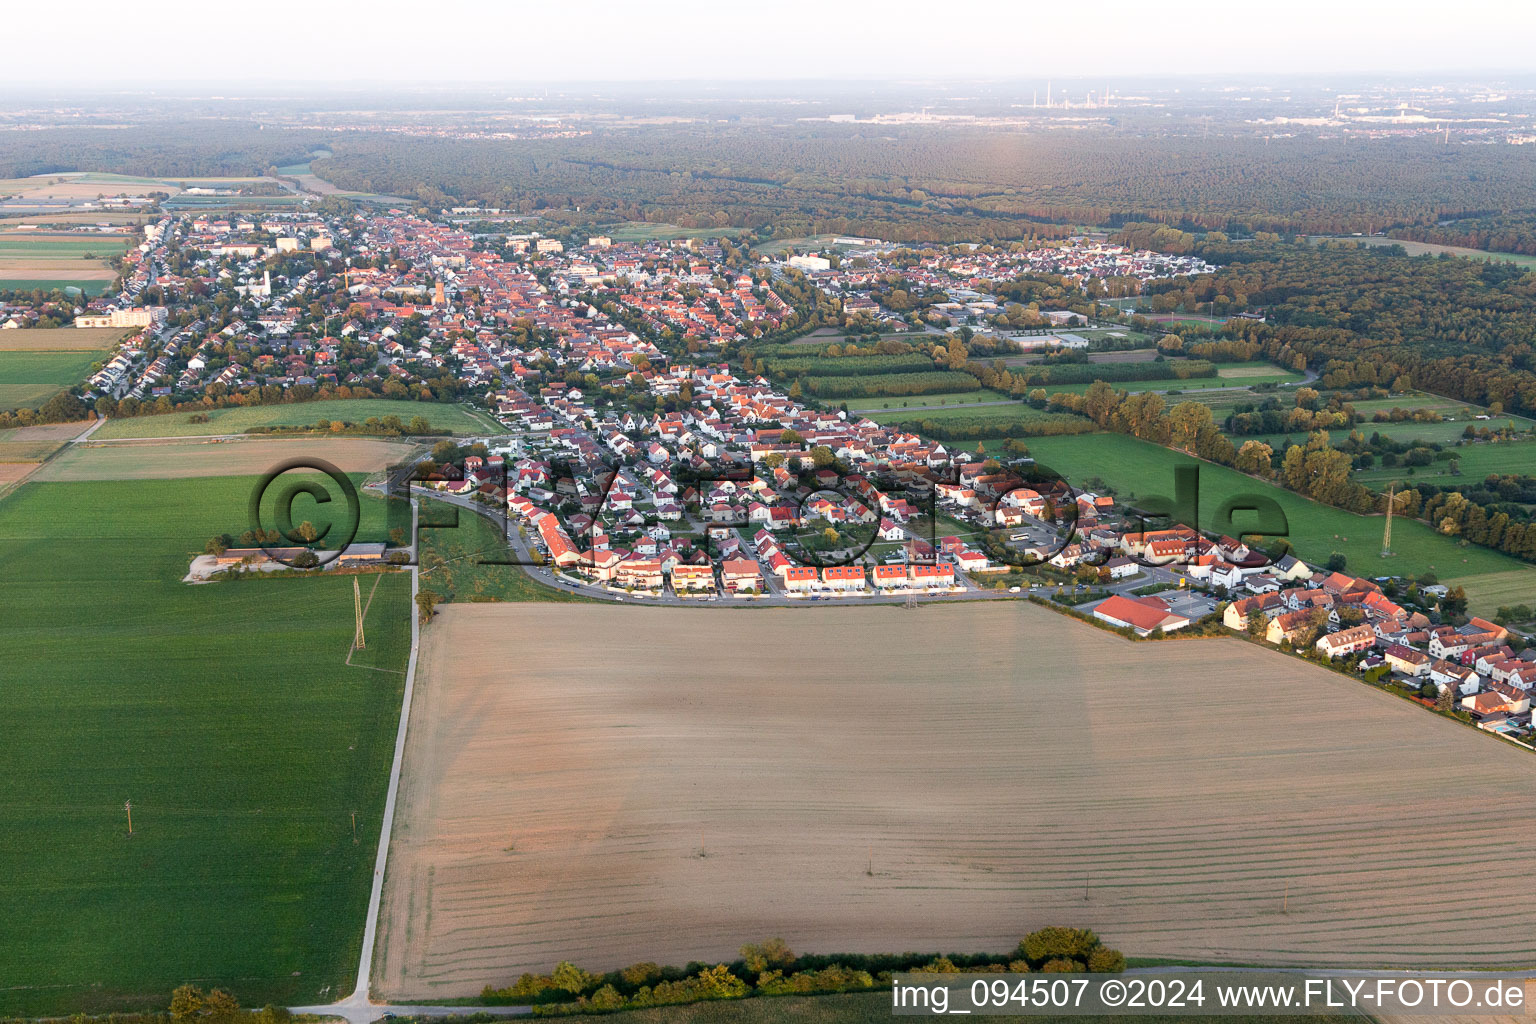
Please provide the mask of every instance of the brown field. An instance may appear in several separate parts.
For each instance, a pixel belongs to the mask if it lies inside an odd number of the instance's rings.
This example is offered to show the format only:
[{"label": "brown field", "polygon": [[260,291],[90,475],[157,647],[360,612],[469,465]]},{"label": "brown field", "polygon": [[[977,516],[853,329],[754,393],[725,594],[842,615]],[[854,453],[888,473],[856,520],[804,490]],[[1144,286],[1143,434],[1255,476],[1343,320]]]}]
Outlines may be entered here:
[{"label": "brown field", "polygon": [[77,436],[89,427],[93,421],[80,421],[0,429],[0,443],[15,442],[59,442],[71,439]]},{"label": "brown field", "polygon": [[66,327],[55,329],[27,329],[0,331],[0,351],[63,351],[70,350],[89,351],[93,350],[110,351],[126,335],[139,329],[111,328],[78,328]]},{"label": "brown field", "polygon": [[[0,463],[38,463],[45,459],[66,442],[90,427],[91,421],[75,422],[0,429]],[[11,481],[0,478],[0,485]]]},{"label": "brown field", "polygon": [[35,462],[8,462],[0,461],[0,495],[13,484],[17,483],[32,473],[39,465]]},{"label": "brown field", "polygon": [[103,260],[72,260],[66,268],[60,260],[28,258],[11,259],[0,259],[0,279],[15,280],[27,280],[38,279],[72,281],[112,280],[118,274]]},{"label": "brown field", "polygon": [[0,179],[0,195],[13,195],[30,199],[93,199],[99,196],[144,195],[151,191],[163,191],[173,194],[180,193],[180,188],[156,182],[128,179],[120,180],[82,180],[78,173],[36,175],[26,178]]},{"label": "brown field", "polygon": [[[106,224],[122,226],[127,225],[142,225],[146,220],[148,215],[142,211],[126,210],[92,210],[73,212],[33,212],[21,210],[0,210],[0,222],[19,224],[37,224],[42,226],[65,225],[91,225]],[[0,187],[0,194],[5,190]]]},{"label": "brown field", "polygon": [[1056,922],[1091,927],[1130,955],[1337,966],[1513,965],[1536,961],[1524,903],[1492,896],[1487,879],[1536,855],[1536,835],[1522,809],[1536,757],[1376,690],[1232,639],[1134,645],[1024,603],[735,611],[454,604],[426,631],[376,957],[381,992],[392,998],[465,996],[569,958],[598,971],[637,961],[731,960],[741,943],[781,934],[798,951],[1009,950],[1028,930]]},{"label": "brown field", "polygon": [[93,441],[75,446],[55,459],[36,477],[41,481],[63,482],[88,480],[185,478],[205,476],[260,474],[286,459],[303,456],[328,461],[344,472],[373,473],[404,457],[412,449],[409,444],[362,438],[300,438],[215,441],[205,439],[168,442],[149,441],[100,443]]}]

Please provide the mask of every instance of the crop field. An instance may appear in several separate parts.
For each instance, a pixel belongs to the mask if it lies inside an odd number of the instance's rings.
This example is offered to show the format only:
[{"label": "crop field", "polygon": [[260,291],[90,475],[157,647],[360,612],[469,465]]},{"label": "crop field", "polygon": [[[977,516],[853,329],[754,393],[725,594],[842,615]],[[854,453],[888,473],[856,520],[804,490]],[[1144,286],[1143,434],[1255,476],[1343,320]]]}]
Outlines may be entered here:
[{"label": "crop field", "polygon": [[69,292],[73,289],[89,297],[96,297],[106,293],[114,278],[110,274],[103,276],[99,271],[83,271],[55,272],[47,276],[8,276],[0,266],[0,290],[32,291],[39,290],[46,292],[57,290]]},{"label": "crop field", "polygon": [[908,396],[894,398],[889,396],[870,398],[847,399],[848,410],[872,413],[918,408],[942,408],[947,406],[970,405],[981,403],[1010,402],[1009,397],[1003,393],[984,389],[970,391]]},{"label": "crop field", "polygon": [[27,231],[23,232],[0,232],[0,260],[19,259],[78,260],[90,257],[98,258],[119,253],[125,250],[132,237],[125,233],[95,233]]},{"label": "crop field", "polygon": [[977,424],[994,425],[1000,428],[1020,422],[1033,423],[1065,422],[1089,423],[1077,414],[1040,410],[1021,402],[1014,401],[1004,404],[930,409],[893,407],[888,410],[872,410],[866,414],[878,423],[893,423],[929,421],[940,424]]},{"label": "crop field", "polygon": [[61,287],[60,281],[83,287],[93,283],[102,289],[116,277],[116,271],[105,262],[105,258],[123,252],[131,238],[125,234],[92,234],[29,232],[0,232],[0,289],[21,289]]},{"label": "crop field", "polygon": [[91,351],[102,353],[110,351],[131,330],[122,328],[70,328],[53,329],[29,329],[9,331],[0,331],[0,352],[9,351]]},{"label": "crop field", "polygon": [[1032,454],[1044,465],[1076,483],[1094,475],[1103,479],[1124,499],[1172,494],[1174,466],[1191,463],[1200,467],[1200,509],[1203,527],[1209,524],[1218,506],[1231,495],[1264,494],[1277,501],[1288,519],[1289,539],[1302,557],[1321,563],[1334,551],[1347,556],[1347,571],[1368,576],[1389,572],[1409,576],[1433,570],[1443,582],[1465,584],[1472,609],[1489,614],[1498,604],[1477,585],[1480,578],[1514,571],[1530,580],[1530,592],[1536,592],[1536,568],[1482,547],[1462,545],[1415,520],[1396,519],[1393,529],[1394,558],[1384,560],[1380,555],[1384,517],[1364,517],[1323,505],[1269,483],[1139,440],[1114,433],[1065,437],[1037,437],[1026,439]]},{"label": "crop field", "polygon": [[79,421],[77,422],[46,424],[0,429],[0,444],[9,443],[30,443],[47,442],[56,445],[77,436],[90,426],[91,421]]},{"label": "crop field", "polygon": [[191,422],[194,413],[186,411],[146,416],[112,418],[93,438],[102,440],[115,439],[238,434],[255,427],[300,427],[312,425],[322,419],[361,423],[372,417],[398,416],[406,424],[416,416],[423,416],[435,428],[451,430],[457,434],[472,434],[503,431],[480,412],[459,404],[400,401],[385,399],[334,399],[281,405],[234,407],[204,410],[208,423]]},{"label": "crop field", "polygon": [[70,448],[41,471],[38,479],[52,481],[179,479],[217,475],[263,474],[286,460],[302,457],[326,460],[345,473],[371,474],[405,458],[413,448],[411,444],[363,438],[258,438],[218,441],[155,442],[99,444],[92,440]]},{"label": "crop field", "polygon": [[[368,648],[346,663],[353,632],[351,580],[343,576],[256,579],[191,586],[180,583],[190,557],[211,534],[241,526],[252,478],[220,477],[200,480],[25,484],[0,504],[0,602],[7,614],[0,640],[0,697],[6,708],[6,742],[0,745],[0,795],[7,835],[0,852],[0,963],[5,964],[0,1013],[34,1015],[164,1006],[169,990],[185,981],[227,986],[247,1004],[323,1001],[347,990],[357,960],[409,643],[409,578],[364,576]],[[128,836],[124,802],[132,801],[133,834]]]},{"label": "crop field", "polygon": [[0,410],[38,407],[60,391],[81,383],[100,354],[94,351],[21,351],[0,349]]},{"label": "crop field", "polygon": [[[1090,927],[1128,955],[1363,966],[1525,965],[1536,955],[1521,903],[1485,899],[1481,865],[1536,856],[1536,835],[1499,797],[1536,779],[1536,758],[1394,697],[1233,639],[1134,645],[1025,603],[959,606],[664,612],[619,606],[451,605],[425,634],[375,970],[381,991],[393,999],[463,996],[569,959],[599,971],[646,959],[664,963],[727,959],[755,936],[782,935],[797,951],[1006,950],[1031,928],[1063,921]],[[769,677],[740,653],[776,645],[793,634],[798,656]],[[1389,752],[1412,750],[1412,772]]]}]

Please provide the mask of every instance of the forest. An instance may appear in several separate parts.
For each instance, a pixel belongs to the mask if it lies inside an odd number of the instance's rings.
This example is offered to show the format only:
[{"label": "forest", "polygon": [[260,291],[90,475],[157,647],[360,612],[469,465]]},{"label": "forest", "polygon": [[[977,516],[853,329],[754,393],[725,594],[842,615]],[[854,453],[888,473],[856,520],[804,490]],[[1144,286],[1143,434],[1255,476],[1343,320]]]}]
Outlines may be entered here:
[{"label": "forest", "polygon": [[74,126],[0,135],[0,178],[84,169],[150,176],[243,175],[305,160],[322,148],[332,155],[312,161],[312,170],[344,190],[411,196],[432,207],[477,202],[577,225],[627,220],[675,223],[690,228],[748,227],[783,237],[852,232],[900,241],[975,242],[1061,238],[1080,225],[1117,228],[1132,222],[1166,225],[1180,231],[1349,233],[1527,208],[1536,182],[1536,164],[1509,146],[1442,146],[1425,139],[1338,139],[1233,135],[1205,138],[1141,129],[1072,132],[966,127],[718,123],[606,127],[577,137],[469,140],[385,132],[284,129],[237,121],[159,121],[126,131]]}]

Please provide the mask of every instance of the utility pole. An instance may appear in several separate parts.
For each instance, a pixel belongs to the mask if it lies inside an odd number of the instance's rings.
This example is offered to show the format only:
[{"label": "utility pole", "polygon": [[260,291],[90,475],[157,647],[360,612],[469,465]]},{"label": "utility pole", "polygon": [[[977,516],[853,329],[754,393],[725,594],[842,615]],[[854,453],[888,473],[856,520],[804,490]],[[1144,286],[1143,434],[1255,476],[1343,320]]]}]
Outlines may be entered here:
[{"label": "utility pole", "polygon": [[351,821],[354,840],[354,844],[358,843],[356,824],[356,811],[351,811]]},{"label": "utility pole", "polygon": [[1393,510],[1395,495],[1395,485],[1389,485],[1389,493],[1386,505],[1386,520],[1381,555],[1383,557],[1390,557],[1393,553],[1391,549],[1391,537]]},{"label": "utility pole", "polygon": [[131,813],[131,800],[127,800],[125,803],[125,810],[127,814],[128,834],[131,836],[133,832]]},{"label": "utility pole", "polygon": [[354,650],[361,650],[365,648],[365,640],[363,624],[363,614],[360,596],[360,588],[357,576],[353,576],[355,619],[356,627],[355,631]]}]

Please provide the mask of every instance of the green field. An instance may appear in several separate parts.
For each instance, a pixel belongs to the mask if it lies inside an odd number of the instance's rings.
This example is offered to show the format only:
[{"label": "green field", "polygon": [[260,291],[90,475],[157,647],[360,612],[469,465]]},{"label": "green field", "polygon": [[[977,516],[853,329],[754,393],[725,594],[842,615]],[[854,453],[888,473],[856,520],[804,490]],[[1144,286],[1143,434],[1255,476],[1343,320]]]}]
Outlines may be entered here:
[{"label": "green field", "polygon": [[1019,422],[1042,423],[1060,421],[1089,422],[1076,414],[1041,410],[1021,402],[1012,402],[1003,405],[957,406],[952,408],[924,409],[892,407],[888,410],[871,410],[866,415],[881,424],[929,421],[936,423],[979,423],[1000,428]]},{"label": "green field", "polygon": [[55,259],[63,261],[102,258],[120,253],[126,248],[129,238],[123,235],[95,235],[71,234],[62,236],[29,234],[0,237],[0,259]]},{"label": "green field", "polygon": [[1496,252],[1442,244],[1374,236],[1308,236],[1308,241],[1314,244],[1321,240],[1356,242],[1371,247],[1401,245],[1409,256],[1445,254],[1488,262],[1506,262],[1528,269],[1536,269],[1536,256],[1523,254]]},{"label": "green field", "polygon": [[41,290],[47,292],[55,289],[64,291],[77,290],[87,296],[94,297],[104,294],[112,283],[110,275],[106,279],[88,280],[30,277],[24,278],[0,277],[0,290],[27,291]]},{"label": "green field", "polygon": [[[491,564],[492,559],[511,557],[508,545],[490,519],[469,510],[424,498],[421,504],[421,589],[436,592],[445,602],[516,601],[588,602],[594,600],[537,583],[519,566]],[[457,526],[436,529],[432,524],[452,524],[454,511],[458,512]]]},{"label": "green field", "polygon": [[667,223],[626,222],[588,230],[588,237],[603,235],[612,239],[616,243],[634,243],[654,240],[697,239],[732,237],[743,229],[729,227],[689,228]]},{"label": "green field", "polygon": [[1442,487],[1467,486],[1480,482],[1490,474],[1518,474],[1536,476],[1536,438],[1518,441],[1491,443],[1468,443],[1447,450],[1458,463],[1459,474],[1452,475],[1449,461],[1440,461],[1411,469],[1400,467],[1384,468],[1379,465],[1373,469],[1356,471],[1353,476],[1362,483],[1377,489],[1384,489],[1389,482],[1407,483],[1426,482]]},{"label": "green field", "polygon": [[[351,989],[399,710],[412,609],[406,575],[363,576],[368,648],[346,665],[353,629],[351,579],[342,576],[276,577],[190,586],[179,581],[208,535],[242,525],[252,477],[26,485],[0,503],[0,598],[8,617],[0,642],[0,699],[6,707],[6,743],[0,746],[0,807],[4,807],[5,841],[0,844],[1,1014],[40,1015],[166,1005],[167,992],[182,982],[227,986],[246,1004],[326,1001]],[[127,833],[124,803],[132,800],[133,835]]]},{"label": "green field", "polygon": [[1491,597],[1496,581],[1483,580],[1481,589],[1477,577],[1515,572],[1521,575],[1497,580],[1499,590],[1512,580],[1529,578],[1528,593],[1536,590],[1536,568],[1488,549],[1460,543],[1436,533],[1420,521],[1398,519],[1393,527],[1394,558],[1384,559],[1380,555],[1384,518],[1360,516],[1314,502],[1277,486],[1119,433],[1064,437],[1039,437],[1026,439],[1032,453],[1041,464],[1075,482],[1098,476],[1114,488],[1121,500],[1132,501],[1152,495],[1172,496],[1174,467],[1182,464],[1199,465],[1201,529],[1210,529],[1215,510],[1228,497],[1243,494],[1264,494],[1278,502],[1288,519],[1290,540],[1300,556],[1321,564],[1333,551],[1346,555],[1348,572],[1366,576],[1387,574],[1414,575],[1433,570],[1446,583],[1464,583],[1474,609],[1489,611],[1498,604]]},{"label": "green field", "polygon": [[480,412],[459,404],[400,401],[385,399],[332,399],[312,402],[206,410],[208,423],[190,423],[191,412],[179,412],[148,416],[113,418],[93,437],[99,439],[195,436],[243,433],[250,428],[277,426],[295,427],[311,425],[322,419],[361,423],[372,417],[398,416],[407,423],[417,415],[425,417],[433,427],[464,434],[498,433],[505,431]]},{"label": "green field", "polygon": [[846,403],[850,411],[877,412],[895,412],[905,408],[910,410],[916,407],[935,407],[1009,401],[1008,395],[989,390],[973,390],[962,392],[951,392],[895,398],[887,396],[882,397],[849,399]]},{"label": "green field", "polygon": [[60,391],[82,383],[88,374],[91,366],[101,357],[98,351],[57,350],[53,351],[32,351],[0,350],[0,411],[22,407],[37,408]]}]

